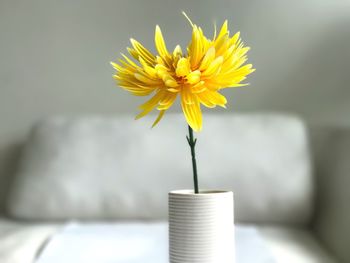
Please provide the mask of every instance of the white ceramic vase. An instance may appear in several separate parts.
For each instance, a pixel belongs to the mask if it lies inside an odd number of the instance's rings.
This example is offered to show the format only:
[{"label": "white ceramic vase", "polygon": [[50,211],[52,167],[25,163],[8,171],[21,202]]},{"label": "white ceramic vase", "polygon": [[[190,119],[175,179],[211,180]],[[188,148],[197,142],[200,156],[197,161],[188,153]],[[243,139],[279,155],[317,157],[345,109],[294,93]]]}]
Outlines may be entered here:
[{"label": "white ceramic vase", "polygon": [[192,190],[178,190],[169,193],[169,257],[170,263],[235,263],[234,235],[233,192],[227,191],[202,191],[198,194],[194,194]]}]

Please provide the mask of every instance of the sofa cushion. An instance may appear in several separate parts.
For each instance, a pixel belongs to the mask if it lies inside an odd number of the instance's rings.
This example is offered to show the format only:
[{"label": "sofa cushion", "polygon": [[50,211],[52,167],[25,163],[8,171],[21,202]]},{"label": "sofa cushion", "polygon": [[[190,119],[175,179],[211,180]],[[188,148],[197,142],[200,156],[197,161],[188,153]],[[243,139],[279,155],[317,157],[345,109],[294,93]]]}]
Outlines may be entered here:
[{"label": "sofa cushion", "polygon": [[[156,128],[150,129],[146,120],[136,122],[129,116],[121,116],[114,118],[87,117],[83,118],[55,118],[44,121],[35,126],[24,149],[18,171],[7,204],[8,214],[15,218],[28,219],[54,220],[71,218],[92,220],[121,219],[163,219],[167,217],[167,192],[171,190],[192,188],[192,172],[189,148],[186,141],[187,127],[182,115],[170,114]],[[269,114],[243,115],[205,115],[203,132],[198,134],[197,155],[200,189],[222,189],[233,190],[235,194],[236,221],[244,222],[263,222],[304,223],[308,222],[312,208],[312,181],[306,132],[302,121],[295,117]]]}]

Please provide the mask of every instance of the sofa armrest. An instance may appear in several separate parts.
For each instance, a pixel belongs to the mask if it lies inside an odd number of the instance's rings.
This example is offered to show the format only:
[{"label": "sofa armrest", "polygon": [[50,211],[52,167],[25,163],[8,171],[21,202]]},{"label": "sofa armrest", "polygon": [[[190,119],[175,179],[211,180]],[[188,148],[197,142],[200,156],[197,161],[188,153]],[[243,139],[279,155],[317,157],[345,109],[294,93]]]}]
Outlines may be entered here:
[{"label": "sofa armrest", "polygon": [[317,236],[341,262],[350,262],[350,252],[349,248],[350,240],[350,144],[350,128],[322,129],[314,127],[311,131],[313,136],[311,135],[314,154],[316,181],[316,207],[313,227]]},{"label": "sofa armrest", "polygon": [[55,224],[36,224],[32,224],[21,222],[14,221],[0,217],[0,263],[30,263],[34,262],[36,257],[51,236],[59,230],[60,226]]}]

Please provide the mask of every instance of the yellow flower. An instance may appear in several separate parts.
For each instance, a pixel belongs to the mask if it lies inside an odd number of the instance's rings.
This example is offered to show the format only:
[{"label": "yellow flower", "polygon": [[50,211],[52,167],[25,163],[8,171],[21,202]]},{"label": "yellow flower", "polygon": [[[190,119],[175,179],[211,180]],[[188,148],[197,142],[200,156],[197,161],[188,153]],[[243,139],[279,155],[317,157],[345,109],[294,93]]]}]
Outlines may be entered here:
[{"label": "yellow flower", "polygon": [[156,108],[160,112],[152,127],[157,124],[179,95],[181,100],[181,106],[187,122],[194,131],[200,131],[202,127],[202,120],[201,105],[210,108],[218,106],[225,107],[227,100],[219,91],[225,88],[243,86],[248,84],[241,84],[248,74],[254,71],[251,64],[243,65],[247,60],[246,54],[249,49],[241,41],[239,32],[230,37],[226,20],[223,24],[218,35],[214,34],[213,39],[208,39],[203,33],[202,29],[196,25],[184,14],[192,24],[192,38],[187,48],[187,53],[184,53],[178,44],[173,51],[169,53],[158,24],[155,31],[155,46],[159,55],[154,55],[136,40],[131,39],[132,48],[128,48],[128,52],[139,64],[123,54],[119,64],[110,62],[117,72],[114,76],[119,86],[137,96],[154,95],[148,101],[140,106],[141,113],[135,117],[138,119],[146,115]]}]

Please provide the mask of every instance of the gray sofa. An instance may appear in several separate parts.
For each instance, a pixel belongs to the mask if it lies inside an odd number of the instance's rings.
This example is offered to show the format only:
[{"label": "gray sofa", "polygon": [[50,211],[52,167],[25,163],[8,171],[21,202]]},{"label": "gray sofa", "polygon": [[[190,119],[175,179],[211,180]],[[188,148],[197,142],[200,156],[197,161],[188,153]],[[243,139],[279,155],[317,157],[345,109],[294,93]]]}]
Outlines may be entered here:
[{"label": "gray sofa", "polygon": [[[24,147],[6,199],[7,209],[0,222],[0,263],[34,262],[50,238],[69,220],[77,220],[85,222],[102,222],[106,221],[121,222],[167,222],[167,192],[174,189],[192,188],[189,150],[185,138],[187,129],[182,115],[169,115],[155,129],[149,129],[147,120],[134,122],[130,116],[121,116],[113,118],[90,117],[82,118],[54,118],[43,121],[35,125]],[[235,192],[235,224],[253,226],[258,230],[268,249],[278,262],[309,263],[350,262],[349,207],[350,129],[307,128],[301,120],[294,116],[271,114],[243,114],[239,115],[206,115],[203,132],[198,135],[198,158],[200,185],[201,189],[229,189]]]}]

